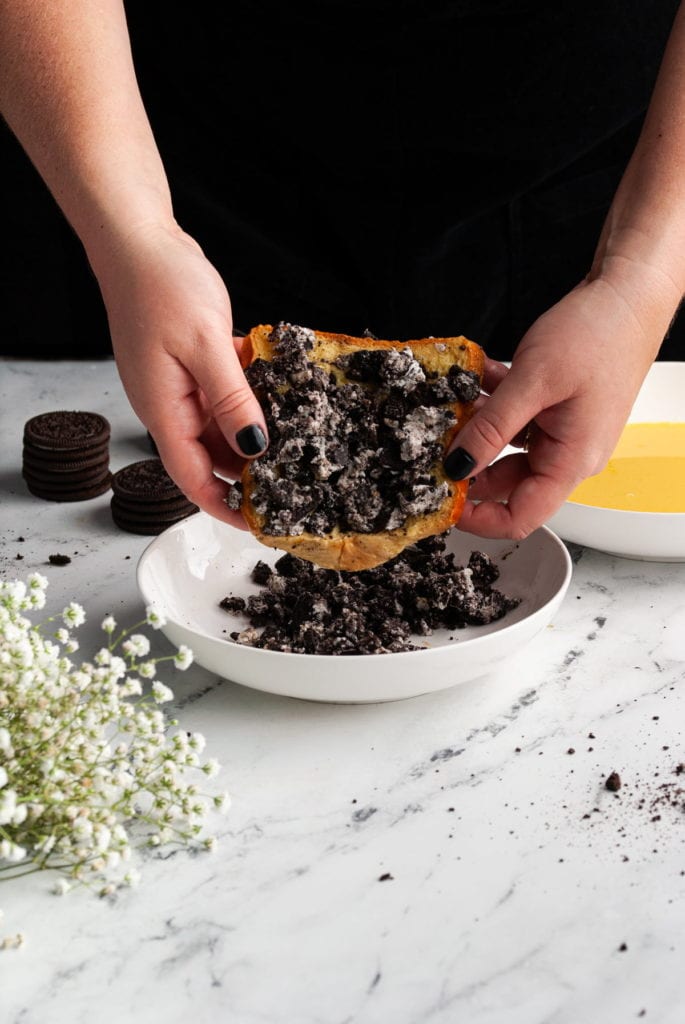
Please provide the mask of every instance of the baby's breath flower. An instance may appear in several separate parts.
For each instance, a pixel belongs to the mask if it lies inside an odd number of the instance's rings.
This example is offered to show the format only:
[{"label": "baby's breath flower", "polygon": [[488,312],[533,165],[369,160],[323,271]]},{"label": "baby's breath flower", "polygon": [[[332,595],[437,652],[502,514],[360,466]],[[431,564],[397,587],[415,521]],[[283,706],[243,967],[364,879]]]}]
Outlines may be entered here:
[{"label": "baby's breath flower", "polygon": [[187,669],[192,664],[194,656],[190,648],[185,645],[180,645],[176,654],[174,657],[174,663],[176,668],[183,671]]},{"label": "baby's breath flower", "polygon": [[231,806],[231,798],[229,793],[226,791],[214,797],[213,800],[214,807],[221,813],[225,813]]},{"label": "baby's breath flower", "polygon": [[[35,573],[26,582],[0,581],[0,863],[0,880],[54,866],[63,871],[53,890],[64,895],[74,884],[87,884],[103,895],[112,895],[120,885],[136,885],[139,872],[129,864],[134,846],[145,842],[154,847],[174,841],[212,850],[216,840],[202,838],[207,812],[226,808],[227,798],[206,793],[191,781],[196,770],[211,778],[220,768],[215,758],[199,764],[206,740],[202,734],[168,730],[179,725],[158,706],[173,699],[173,691],[157,678],[157,661],[137,661],[150,655],[150,642],[143,634],[124,631],[114,640],[117,623],[110,614],[100,623],[112,640],[91,658],[76,665],[66,655],[79,650],[71,632],[86,621],[83,607],[72,601],[61,612],[62,623],[48,639],[24,613],[44,605],[47,579]],[[176,668],[187,669],[194,657],[184,644],[173,657]],[[158,630],[166,621],[152,605],[146,611],[147,624]],[[143,693],[142,679],[154,680],[149,693]],[[141,678],[126,674],[134,670]]]},{"label": "baby's breath flower", "polygon": [[12,817],[11,824],[16,825],[23,824],[27,817],[28,811],[26,804],[23,803],[18,805]]},{"label": "baby's breath flower", "polygon": [[123,696],[140,696],[142,693],[142,686],[139,680],[134,677],[127,677],[124,681],[121,688],[121,692]]},{"label": "baby's breath flower", "polygon": [[16,863],[25,859],[27,852],[25,848],[7,839],[4,839],[0,841],[0,860],[5,860],[11,863]]},{"label": "baby's breath flower", "polygon": [[144,657],[150,652],[150,643],[147,637],[141,634],[134,634],[123,643],[122,648],[125,654],[132,657]]},{"label": "baby's breath flower", "polygon": [[109,664],[109,677],[117,680],[123,678],[126,674],[127,668],[126,663],[123,658],[116,656],[111,656]]},{"label": "baby's breath flower", "polygon": [[85,622],[85,612],[82,606],[75,602],[71,602],[62,612],[62,617],[65,625],[73,628],[77,628]]},{"label": "baby's breath flower", "polygon": [[154,698],[157,703],[163,703],[172,700],[174,695],[171,689],[157,680],[155,680],[152,685],[152,693]]},{"label": "baby's breath flower", "polygon": [[70,883],[63,877],[56,880],[53,888],[53,892],[57,895],[65,895],[70,891],[71,887]]},{"label": "baby's breath flower", "polygon": [[154,605],[149,605],[146,609],[146,623],[155,629],[163,628],[166,624],[166,619]]},{"label": "baby's breath flower", "polygon": [[204,751],[206,744],[206,740],[203,734],[195,732],[190,736],[188,745],[198,753],[202,753]]},{"label": "baby's breath flower", "polygon": [[12,821],[16,808],[16,793],[14,789],[4,789],[0,796],[0,825],[7,825]]},{"label": "baby's breath flower", "polygon": [[28,585],[30,590],[35,591],[45,591],[48,586],[48,579],[43,575],[37,572],[33,572],[28,577]]},{"label": "baby's breath flower", "polygon": [[33,609],[39,610],[45,607],[46,601],[45,591],[39,590],[35,590],[31,592],[29,599],[29,606]]}]

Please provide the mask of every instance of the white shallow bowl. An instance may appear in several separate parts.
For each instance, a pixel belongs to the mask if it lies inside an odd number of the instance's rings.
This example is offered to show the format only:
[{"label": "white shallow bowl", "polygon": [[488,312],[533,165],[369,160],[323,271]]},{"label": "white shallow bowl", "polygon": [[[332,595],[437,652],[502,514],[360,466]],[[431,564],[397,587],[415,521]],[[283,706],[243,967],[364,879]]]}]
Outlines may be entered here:
[{"label": "white shallow bowl", "polygon": [[472,549],[481,549],[496,560],[502,570],[498,585],[508,596],[521,598],[521,604],[497,623],[450,632],[441,630],[418,642],[431,644],[426,650],[378,655],[324,656],[275,652],[238,645],[226,638],[230,632],[245,627],[246,618],[227,614],[218,604],[228,593],[244,597],[260,589],[249,580],[252,568],[260,558],[272,565],[282,553],[261,545],[252,535],[232,528],[200,512],[171,527],[151,542],[142,555],[137,568],[138,585],[146,603],[154,603],[168,620],[163,632],[175,645],[188,644],[201,666],[235,683],[276,694],[324,702],[357,703],[396,700],[446,688],[487,674],[526,644],[551,621],[565,594],[571,578],[571,561],[563,542],[544,526],[518,545],[510,541],[485,541],[453,530],[447,547],[457,555],[457,562],[466,561]]},{"label": "white shallow bowl", "polygon": [[[685,513],[667,513],[639,512],[596,507],[567,501],[546,524],[564,539],[615,555],[637,559],[663,561],[685,561]],[[685,422],[685,362],[656,362],[650,369],[632,409],[628,422]]]}]

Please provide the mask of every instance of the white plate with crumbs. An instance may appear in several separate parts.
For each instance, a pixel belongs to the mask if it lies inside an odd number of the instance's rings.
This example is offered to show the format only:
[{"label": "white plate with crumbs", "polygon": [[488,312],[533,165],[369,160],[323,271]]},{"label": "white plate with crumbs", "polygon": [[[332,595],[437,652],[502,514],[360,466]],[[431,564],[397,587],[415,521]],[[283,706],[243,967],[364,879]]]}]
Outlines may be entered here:
[{"label": "white plate with crumbs", "polygon": [[162,630],[174,645],[187,644],[193,651],[197,662],[211,672],[242,685],[275,694],[323,702],[348,703],[379,702],[402,699],[448,688],[489,674],[528,643],[551,621],[565,595],[572,575],[571,559],[563,542],[548,528],[542,527],[522,542],[486,540],[452,530],[447,539],[447,551],[455,554],[457,564],[467,564],[471,551],[482,550],[498,565],[501,574],[494,586],[521,603],[497,622],[450,631],[440,629],[427,637],[417,637],[415,642],[426,645],[422,650],[370,655],[313,655],[264,650],[236,643],[227,637],[248,625],[246,616],[226,613],[219,602],[228,595],[245,597],[261,589],[249,579],[254,565],[260,560],[272,565],[283,553],[260,544],[251,534],[230,527],[200,512],[169,528],[152,541],[141,556],[137,570],[138,585],[146,604],[154,604],[167,621]]}]

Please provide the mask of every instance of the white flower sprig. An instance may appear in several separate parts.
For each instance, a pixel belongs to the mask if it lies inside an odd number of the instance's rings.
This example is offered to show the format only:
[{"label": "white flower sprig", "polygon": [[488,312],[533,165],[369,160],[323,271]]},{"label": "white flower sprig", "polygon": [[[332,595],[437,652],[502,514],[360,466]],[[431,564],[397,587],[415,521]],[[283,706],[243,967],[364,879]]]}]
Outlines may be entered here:
[{"label": "white flower sprig", "polygon": [[209,808],[227,809],[228,794],[211,795],[185,779],[190,771],[209,779],[219,771],[217,759],[199,760],[206,743],[202,734],[173,729],[178,720],[168,720],[158,706],[173,699],[173,690],[156,678],[144,694],[142,680],[153,680],[160,662],[171,661],[181,670],[191,665],[193,654],[185,645],[167,657],[149,658],[150,644],[146,636],[133,631],[145,625],[158,629],[166,623],[160,613],[150,606],[142,623],[118,633],[116,620],[110,615],[101,624],[109,642],[77,667],[68,656],[79,648],[71,633],[86,621],[83,607],[72,601],[58,617],[62,624],[47,638],[25,613],[45,607],[47,580],[36,572],[24,581],[0,582],[0,881],[51,868],[61,871],[54,891],[64,894],[76,884],[85,884],[107,896],[119,886],[137,884],[138,872],[128,864],[134,845],[158,846],[173,843],[214,850],[217,839],[201,835]]}]

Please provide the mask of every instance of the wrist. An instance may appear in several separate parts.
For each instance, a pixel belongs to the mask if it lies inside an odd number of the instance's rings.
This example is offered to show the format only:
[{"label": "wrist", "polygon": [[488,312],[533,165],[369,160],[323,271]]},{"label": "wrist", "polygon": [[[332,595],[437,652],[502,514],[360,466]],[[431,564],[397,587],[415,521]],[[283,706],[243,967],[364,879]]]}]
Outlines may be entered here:
[{"label": "wrist", "polygon": [[180,230],[175,222],[168,190],[155,186],[137,184],[107,192],[106,202],[95,197],[84,203],[77,217],[71,218],[71,222],[83,245],[91,267],[99,281],[105,276],[112,261],[138,238],[160,231],[176,232]]},{"label": "wrist", "polygon": [[653,351],[654,358],[677,312],[685,291],[685,266],[683,262],[682,249],[667,236],[657,239],[649,233],[633,227],[623,227],[607,231],[606,239],[601,242],[590,273],[587,280],[609,288],[629,310]]}]

